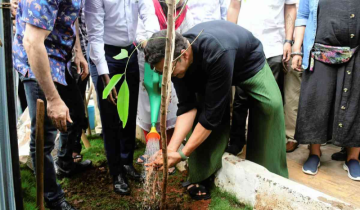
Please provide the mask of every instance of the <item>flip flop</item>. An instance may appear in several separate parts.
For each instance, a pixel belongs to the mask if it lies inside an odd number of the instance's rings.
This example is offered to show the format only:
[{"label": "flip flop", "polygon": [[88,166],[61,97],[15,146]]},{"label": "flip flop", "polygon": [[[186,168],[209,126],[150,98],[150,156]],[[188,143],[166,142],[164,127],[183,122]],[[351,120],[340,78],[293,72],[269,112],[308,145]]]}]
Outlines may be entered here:
[{"label": "flip flop", "polygon": [[[136,162],[136,164],[140,165],[144,165],[145,161],[146,163],[146,157],[145,159],[144,155],[140,155],[142,156],[139,156]],[[143,161],[144,162],[139,162],[139,159]]]}]

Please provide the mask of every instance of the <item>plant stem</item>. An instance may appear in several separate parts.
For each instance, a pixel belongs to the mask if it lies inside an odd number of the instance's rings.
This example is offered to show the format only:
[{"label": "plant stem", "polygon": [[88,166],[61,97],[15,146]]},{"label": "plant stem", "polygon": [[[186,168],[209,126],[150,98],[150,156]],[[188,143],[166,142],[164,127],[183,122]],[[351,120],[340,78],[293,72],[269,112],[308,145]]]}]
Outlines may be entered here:
[{"label": "plant stem", "polygon": [[167,35],[165,53],[163,74],[161,92],[161,106],[160,125],[161,137],[163,160],[163,174],[162,193],[160,207],[161,210],[166,210],[166,194],[167,186],[168,170],[167,147],[166,123],[168,103],[168,88],[171,88],[170,84],[173,55],[175,43],[175,24],[174,17],[175,7],[176,3],[175,0],[167,0],[166,2],[168,7],[167,22]]}]

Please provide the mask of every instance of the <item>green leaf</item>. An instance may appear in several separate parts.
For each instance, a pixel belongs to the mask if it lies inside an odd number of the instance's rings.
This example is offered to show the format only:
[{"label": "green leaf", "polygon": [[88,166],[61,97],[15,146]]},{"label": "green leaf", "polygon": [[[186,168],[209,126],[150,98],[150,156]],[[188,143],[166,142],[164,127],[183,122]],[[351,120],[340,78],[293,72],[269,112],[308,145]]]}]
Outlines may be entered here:
[{"label": "green leaf", "polygon": [[103,92],[102,100],[103,99],[107,99],[107,98],[111,91],[116,85],[120,80],[123,75],[124,74],[117,74],[113,76],[108,84],[105,88]]},{"label": "green leaf", "polygon": [[123,125],[123,127],[124,129],[127,123],[129,107],[129,88],[127,83],[125,79],[123,83],[121,86],[118,96],[117,105],[118,113]]},{"label": "green leaf", "polygon": [[128,51],[124,49],[121,49],[121,53],[113,57],[114,59],[119,60],[123,59],[128,57]]}]

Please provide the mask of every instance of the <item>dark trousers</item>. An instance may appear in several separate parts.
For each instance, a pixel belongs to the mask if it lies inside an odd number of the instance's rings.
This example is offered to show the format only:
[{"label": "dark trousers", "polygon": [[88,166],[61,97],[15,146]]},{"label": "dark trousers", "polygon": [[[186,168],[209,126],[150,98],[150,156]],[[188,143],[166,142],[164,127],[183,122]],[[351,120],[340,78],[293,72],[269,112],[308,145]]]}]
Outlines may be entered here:
[{"label": "dark trousers", "polygon": [[[84,103],[85,94],[86,90],[86,86],[89,80],[89,76],[87,77],[86,77],[82,82],[81,77],[82,76],[77,73],[77,69],[75,63],[72,62],[71,65],[71,70],[75,80],[80,93],[82,99],[82,103],[80,104],[75,105],[78,106],[82,105],[85,108]],[[85,110],[84,108],[84,112],[82,113],[78,113],[81,114],[83,116],[82,119],[82,124],[83,126],[79,132],[79,135],[74,138],[76,139],[73,139],[74,143],[73,152],[76,153],[80,154],[81,150],[82,150],[81,139],[82,130],[88,129],[86,128],[90,125],[88,125],[88,120],[86,117]]]},{"label": "dark trousers", "polygon": [[[248,114],[248,110],[251,106],[251,101],[248,100],[248,97],[242,89],[238,87],[235,87],[235,92],[233,104],[233,111],[232,124],[230,132],[230,140],[229,145],[235,145],[241,148],[246,144],[246,121]],[[273,57],[266,59],[271,69],[279,87],[283,97],[284,77],[284,73],[283,69],[284,69],[282,62],[282,55]]]},{"label": "dark trousers", "polygon": [[[137,57],[137,52],[135,52],[130,59],[126,73],[126,80],[129,87],[130,94],[129,105],[128,119],[126,127],[124,129],[119,118],[117,107],[101,97],[104,89],[104,85],[100,76],[98,76],[95,65],[90,60],[90,71],[98,97],[98,102],[103,130],[103,136],[108,163],[111,175],[115,176],[122,173],[123,165],[128,165],[132,164],[135,145],[136,127],[136,119],[138,98],[139,86],[139,69]],[[126,64],[128,59],[116,60],[113,57],[117,55],[121,52],[121,49],[126,49],[130,53],[135,49],[132,45],[124,48],[106,45],[105,46],[105,54],[109,70],[109,74],[110,78],[115,75],[124,73]],[[116,86],[117,93],[119,91],[120,87],[124,80],[125,76],[124,75]],[[117,100],[122,100],[119,95]]]},{"label": "dark trousers", "polygon": [[[64,193],[58,183],[57,185],[53,157],[52,159],[51,152],[54,148],[54,142],[58,131],[52,123],[47,114],[46,105],[47,107],[45,96],[39,85],[36,81],[25,78],[23,81],[28,105],[31,122],[31,131],[30,152],[33,162],[34,168],[36,168],[35,160],[36,148],[35,142],[36,122],[36,105],[37,99],[42,99],[45,103],[44,139],[44,195],[46,203],[56,202],[64,197]],[[70,112],[70,116],[74,123],[72,124],[68,123],[67,127],[68,131],[65,133],[60,133],[60,144],[58,150],[58,157],[57,164],[66,170],[71,170],[74,166],[72,159],[73,142],[69,140],[78,135],[79,125],[79,119],[78,110],[73,108],[82,100],[76,84],[68,72],[66,72],[66,80],[68,84],[67,86],[56,84],[57,89],[61,98],[68,107]],[[78,106],[79,109],[84,106]]]}]

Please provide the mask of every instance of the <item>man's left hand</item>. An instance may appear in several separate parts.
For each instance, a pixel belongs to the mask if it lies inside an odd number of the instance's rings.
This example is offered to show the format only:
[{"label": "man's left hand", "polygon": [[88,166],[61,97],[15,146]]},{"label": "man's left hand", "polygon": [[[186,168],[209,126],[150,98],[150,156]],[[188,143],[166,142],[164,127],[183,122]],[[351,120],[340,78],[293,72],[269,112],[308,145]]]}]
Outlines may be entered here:
[{"label": "man's left hand", "polygon": [[[177,152],[172,151],[168,151],[168,166],[169,168],[174,166],[178,163],[181,162],[181,157],[179,153]],[[149,166],[151,166],[157,169],[158,170],[162,170],[163,168],[163,161],[162,152],[158,152],[159,155],[158,155],[154,161],[144,165]]]},{"label": "man's left hand", "polygon": [[85,80],[88,75],[89,75],[88,64],[85,58],[84,57],[83,53],[78,51],[77,53],[76,51],[76,55],[74,61],[74,62],[77,68],[77,72],[80,76],[81,74],[81,79],[82,81]]}]

